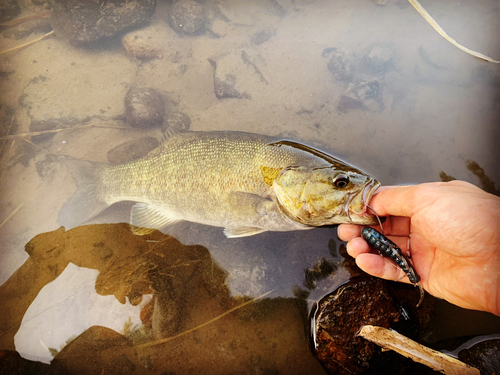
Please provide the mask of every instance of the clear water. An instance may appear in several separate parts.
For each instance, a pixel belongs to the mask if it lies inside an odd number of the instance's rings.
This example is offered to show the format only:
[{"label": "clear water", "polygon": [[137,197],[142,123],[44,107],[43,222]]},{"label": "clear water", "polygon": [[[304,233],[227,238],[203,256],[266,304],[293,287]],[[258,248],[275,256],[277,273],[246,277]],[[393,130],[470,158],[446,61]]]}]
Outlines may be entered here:
[{"label": "clear water", "polygon": [[[467,160],[475,160],[493,181],[500,182],[498,142],[500,138],[500,67],[462,53],[438,35],[406,1],[396,0],[379,7],[373,1],[265,0],[204,2],[211,19],[211,33],[195,37],[179,37],[165,22],[169,4],[160,1],[150,27],[140,36],[153,35],[152,42],[161,52],[157,58],[144,62],[127,57],[119,41],[91,51],[72,47],[58,37],[49,38],[21,50],[0,56],[1,81],[2,136],[29,132],[30,122],[57,118],[75,125],[73,130],[56,133],[50,140],[32,145],[27,137],[3,138],[0,165],[0,273],[2,309],[6,312],[1,323],[0,349],[16,350],[25,358],[48,363],[70,340],[94,326],[105,326],[130,338],[135,343],[163,337],[166,328],[171,336],[198,326],[244,301],[271,291],[266,303],[244,308],[190,334],[128,354],[129,361],[151,371],[243,373],[290,372],[323,373],[308,351],[305,329],[307,310],[294,298],[298,288],[304,289],[304,269],[312,268],[323,258],[337,262],[327,244],[337,238],[335,228],[321,228],[306,232],[268,233],[244,239],[225,239],[221,229],[183,222],[174,226],[169,233],[185,245],[202,245],[215,263],[205,263],[197,270],[204,276],[208,269],[224,269],[228,290],[213,290],[196,282],[171,282],[155,298],[164,316],[174,315],[164,325],[157,316],[150,330],[143,328],[140,315],[152,298],[152,286],[134,287],[153,265],[174,266],[176,259],[166,265],[156,258],[152,261],[100,227],[76,236],[66,252],[58,253],[60,238],[40,241],[47,258],[29,257],[23,248],[37,234],[56,230],[58,212],[76,188],[64,166],[50,155],[105,162],[109,149],[140,136],[162,137],[159,129],[145,130],[130,129],[123,121],[125,95],[131,86],[152,87],[168,97],[168,110],[181,110],[191,118],[191,130],[234,130],[284,136],[320,148],[377,177],[383,185],[439,181],[441,172],[480,185],[479,179],[466,167]],[[470,48],[500,59],[500,7],[497,1],[421,1],[450,36]],[[459,335],[500,333],[499,318],[442,305],[436,316],[429,337],[436,340]],[[214,70],[209,58],[237,77],[238,89],[249,97],[218,99],[214,93]],[[127,222],[130,204],[117,204],[91,222],[95,224]],[[322,283],[310,297],[310,303],[336,287],[349,276],[341,271]],[[2,50],[23,42],[1,37]],[[347,70],[331,61],[337,56],[347,63]],[[155,237],[148,244],[154,253],[159,239]],[[132,290],[145,297],[130,294],[124,305],[119,302]],[[123,260],[119,244],[131,255]],[[173,277],[161,267],[163,278]]]}]

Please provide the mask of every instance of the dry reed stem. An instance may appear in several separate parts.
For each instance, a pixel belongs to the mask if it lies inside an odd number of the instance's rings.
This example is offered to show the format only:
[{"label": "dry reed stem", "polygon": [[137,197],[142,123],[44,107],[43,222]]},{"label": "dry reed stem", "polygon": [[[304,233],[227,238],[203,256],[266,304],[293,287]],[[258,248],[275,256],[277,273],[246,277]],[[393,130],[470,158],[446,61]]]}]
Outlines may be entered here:
[{"label": "dry reed stem", "polygon": [[38,38],[24,44],[14,47],[10,49],[6,50],[0,52],[0,55],[15,51],[31,45],[37,42],[42,40],[47,37],[55,33],[53,29],[52,31]]},{"label": "dry reed stem", "polygon": [[481,53],[472,50],[460,44],[455,40],[448,35],[430,15],[423,7],[418,0],[408,0],[410,3],[422,16],[439,34],[456,47],[465,52],[473,56],[484,60],[489,62],[496,63],[500,63],[500,61],[491,58]]},{"label": "dry reed stem", "polygon": [[135,349],[140,348],[144,348],[157,345],[171,341],[195,331],[212,323],[235,311],[244,307],[258,300],[263,298],[273,292],[275,291],[273,290],[265,293],[248,301],[228,310],[227,311],[200,325],[180,333],[174,336],[168,337],[167,338],[154,341],[134,346]]},{"label": "dry reed stem", "polygon": [[21,133],[0,137],[0,140],[6,140],[40,135],[44,134],[55,133],[73,130],[77,130],[82,129],[95,127],[96,128],[119,129],[129,129],[128,127],[110,126],[101,125],[97,124],[89,124],[85,125],[77,126],[61,129],[58,129],[42,131],[33,132]]}]

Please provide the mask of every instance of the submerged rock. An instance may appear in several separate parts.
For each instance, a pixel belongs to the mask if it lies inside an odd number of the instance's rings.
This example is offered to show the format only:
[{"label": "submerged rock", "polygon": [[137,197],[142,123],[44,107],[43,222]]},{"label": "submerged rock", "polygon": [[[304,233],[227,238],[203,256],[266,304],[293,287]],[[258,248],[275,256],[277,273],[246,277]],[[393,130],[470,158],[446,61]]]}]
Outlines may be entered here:
[{"label": "submerged rock", "polygon": [[107,155],[108,162],[111,164],[121,164],[129,162],[140,158],[146,155],[151,151],[159,146],[159,142],[156,138],[150,137],[143,137],[138,139],[134,139],[121,144],[110,150]]},{"label": "submerged rock", "polygon": [[131,126],[141,128],[155,126],[160,124],[163,122],[165,113],[165,106],[162,96],[155,90],[151,88],[131,88],[125,98],[125,113],[127,121]]},{"label": "submerged rock", "polygon": [[126,1],[120,0],[55,0],[54,8],[51,19],[51,23],[58,37],[67,38],[71,44],[78,46],[86,46],[106,38],[114,36],[120,33],[145,24],[149,21],[155,10],[156,4],[156,0],[130,0]]},{"label": "submerged rock", "polygon": [[261,66],[265,65],[262,58],[254,51],[247,52],[246,50],[241,50],[237,49],[219,56],[213,57],[208,59],[214,69],[214,92],[217,98],[221,99],[225,98],[252,99],[251,92],[264,89],[268,82],[261,70]]},{"label": "submerged rock", "polygon": [[181,112],[171,112],[166,118],[163,124],[163,129],[162,127],[163,132],[167,134],[170,132],[188,131],[191,123],[191,119],[185,114]]},{"label": "submerged rock", "polygon": [[347,54],[341,51],[336,48],[328,48],[323,51],[323,57],[327,57],[330,56],[330,59],[327,64],[327,67],[330,73],[339,81],[348,82],[352,80],[354,76],[355,72],[355,68],[354,64]]},{"label": "submerged rock", "polygon": [[393,46],[387,45],[373,45],[370,49],[362,58],[362,64],[367,73],[370,73],[374,75],[383,75],[395,68],[395,50]]},{"label": "submerged rock", "polygon": [[268,29],[255,33],[251,38],[251,43],[257,45],[263,44],[269,40],[277,34],[276,29]]},{"label": "submerged rock", "polygon": [[27,37],[32,34],[36,32],[47,33],[51,31],[52,27],[48,19],[44,18],[35,19],[24,22],[21,24],[14,27],[9,28],[1,34],[6,38],[12,38],[18,40]]},{"label": "submerged rock", "polygon": [[344,113],[358,109],[375,112],[382,112],[385,108],[383,97],[382,88],[380,84],[377,80],[374,80],[365,82],[363,81],[353,85],[346,91],[339,101],[338,108],[340,112]]},{"label": "submerged rock", "polygon": [[11,20],[21,13],[21,9],[19,5],[17,0],[2,0],[0,3],[0,22],[6,22]]},{"label": "submerged rock", "polygon": [[177,33],[191,36],[202,35],[207,31],[209,22],[204,9],[201,4],[193,0],[176,0],[171,7],[169,14],[169,24]]}]

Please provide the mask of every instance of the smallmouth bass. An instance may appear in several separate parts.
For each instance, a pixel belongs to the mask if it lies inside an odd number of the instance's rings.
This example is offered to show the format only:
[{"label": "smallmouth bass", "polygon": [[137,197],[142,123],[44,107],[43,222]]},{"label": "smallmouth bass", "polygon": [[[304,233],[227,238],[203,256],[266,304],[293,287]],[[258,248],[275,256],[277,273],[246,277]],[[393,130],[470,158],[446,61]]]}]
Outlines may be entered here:
[{"label": "smallmouth bass", "polygon": [[251,133],[217,131],[179,133],[167,139],[157,148],[144,157],[135,161],[115,166],[99,165],[84,161],[70,160],[65,162],[77,185],[77,191],[63,206],[59,215],[59,222],[68,227],[74,227],[89,220],[114,203],[122,201],[138,202],[131,209],[130,222],[137,234],[144,234],[182,220],[223,228],[227,237],[241,237],[254,235],[266,231],[289,231],[310,229],[317,226],[345,223],[372,225],[377,223],[375,217],[366,213],[366,205],[381,183],[357,169],[321,151],[296,142]]}]

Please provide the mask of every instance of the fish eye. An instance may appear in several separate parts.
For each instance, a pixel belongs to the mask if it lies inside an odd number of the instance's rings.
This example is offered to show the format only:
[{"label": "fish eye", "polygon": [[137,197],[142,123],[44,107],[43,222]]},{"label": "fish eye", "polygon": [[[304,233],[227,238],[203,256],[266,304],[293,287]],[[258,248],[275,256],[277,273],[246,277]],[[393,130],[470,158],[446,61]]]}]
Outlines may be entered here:
[{"label": "fish eye", "polygon": [[342,188],[346,187],[349,183],[349,178],[345,175],[341,174],[337,176],[336,176],[333,182],[337,188]]}]

